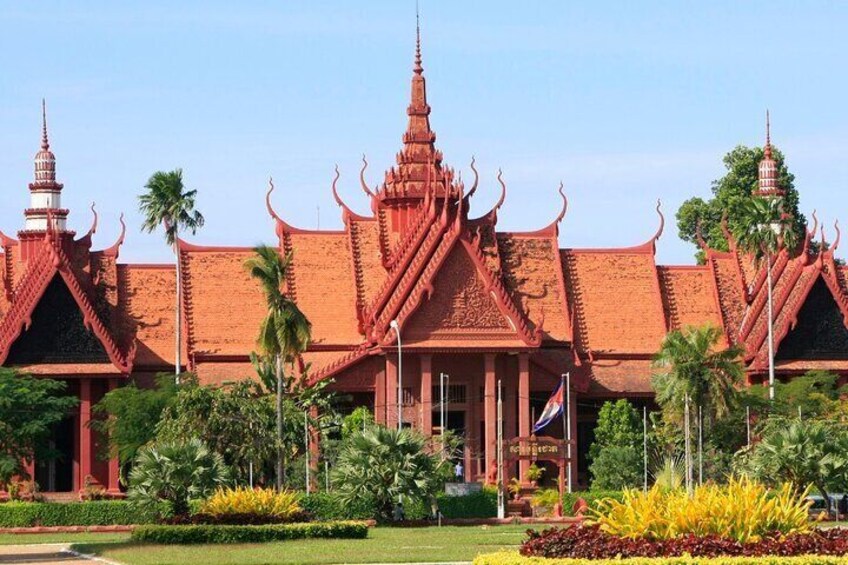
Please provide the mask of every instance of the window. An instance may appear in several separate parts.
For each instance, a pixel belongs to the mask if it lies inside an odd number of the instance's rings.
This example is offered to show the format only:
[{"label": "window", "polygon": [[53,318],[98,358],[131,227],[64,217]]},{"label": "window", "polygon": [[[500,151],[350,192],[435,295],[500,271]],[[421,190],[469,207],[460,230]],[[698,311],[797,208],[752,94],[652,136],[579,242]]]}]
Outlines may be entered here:
[{"label": "window", "polygon": [[[466,385],[462,384],[451,384],[446,387],[447,402],[450,404],[465,404],[467,401]],[[438,408],[442,401],[441,398],[441,391],[440,386],[437,385],[432,387],[432,401],[434,409]]]},{"label": "window", "polygon": [[402,390],[402,406],[413,406],[415,403],[415,399],[413,393],[413,387],[404,387]]}]

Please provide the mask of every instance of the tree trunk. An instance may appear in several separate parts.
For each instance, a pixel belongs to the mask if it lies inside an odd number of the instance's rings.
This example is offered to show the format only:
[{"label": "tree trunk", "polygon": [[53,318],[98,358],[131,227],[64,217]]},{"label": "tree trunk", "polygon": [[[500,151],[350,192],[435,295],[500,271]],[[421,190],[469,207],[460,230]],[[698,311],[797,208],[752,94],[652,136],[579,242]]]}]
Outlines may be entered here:
[{"label": "tree trunk", "polygon": [[283,483],[283,454],[284,450],[283,443],[283,426],[282,403],[283,395],[282,360],[279,354],[275,358],[276,390],[277,442],[278,442],[276,467],[277,489],[282,491]]},{"label": "tree trunk", "polygon": [[180,384],[181,363],[181,337],[182,333],[181,320],[181,269],[179,255],[177,232],[175,231],[174,251],[175,255],[176,291],[176,302],[175,337],[176,341],[175,352],[175,380],[176,384]]}]

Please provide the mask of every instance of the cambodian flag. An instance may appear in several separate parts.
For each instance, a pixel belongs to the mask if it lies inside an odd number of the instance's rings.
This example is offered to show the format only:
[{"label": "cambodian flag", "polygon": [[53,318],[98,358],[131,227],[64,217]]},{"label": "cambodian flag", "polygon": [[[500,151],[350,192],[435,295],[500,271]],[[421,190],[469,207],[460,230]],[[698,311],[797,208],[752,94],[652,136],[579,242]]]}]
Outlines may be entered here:
[{"label": "cambodian flag", "polygon": [[564,408],[563,387],[563,383],[561,382],[554,391],[548,401],[540,417],[533,427],[534,434],[541,430],[556,418],[562,414]]}]

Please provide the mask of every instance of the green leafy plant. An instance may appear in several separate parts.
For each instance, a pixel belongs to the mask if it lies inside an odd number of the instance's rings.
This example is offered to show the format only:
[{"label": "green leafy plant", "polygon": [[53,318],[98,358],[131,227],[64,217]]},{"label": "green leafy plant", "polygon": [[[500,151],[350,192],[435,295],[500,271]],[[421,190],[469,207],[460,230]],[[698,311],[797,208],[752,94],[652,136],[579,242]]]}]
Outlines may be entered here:
[{"label": "green leafy plant", "polygon": [[337,539],[363,539],[367,537],[369,527],[363,522],[339,522],[257,525],[149,525],[136,527],[132,533],[132,540],[136,542],[166,544],[213,544],[236,543],[263,543],[277,541],[314,538]]},{"label": "green leafy plant", "polygon": [[188,516],[190,509],[189,500],[208,497],[217,489],[228,484],[230,474],[220,455],[211,451],[198,439],[192,439],[188,441],[158,442],[141,449],[130,476],[129,500],[142,510],[161,513],[163,502],[168,503],[174,516],[181,517]]},{"label": "green leafy plant", "polygon": [[43,378],[36,378],[18,373],[11,369],[0,367],[0,486],[8,484],[14,476],[29,478],[22,463],[31,462],[36,458],[42,462],[58,457],[58,453],[49,447],[48,440],[51,436],[53,426],[61,421],[78,402],[76,398],[65,395],[66,387],[64,382]]},{"label": "green leafy plant", "polygon": [[377,520],[387,521],[392,518],[395,505],[401,499],[405,501],[429,500],[441,485],[438,478],[441,473],[441,467],[447,463],[426,449],[426,438],[409,429],[398,430],[379,426],[372,426],[350,437],[343,443],[333,476],[341,501],[352,503],[360,499],[373,499]]},{"label": "green leafy plant", "polygon": [[533,462],[528,468],[526,474],[526,479],[532,483],[534,483],[541,479],[544,473],[544,469],[540,467]]},{"label": "green leafy plant", "polygon": [[642,451],[631,446],[606,446],[600,450],[590,466],[590,471],[593,477],[592,488],[603,490],[620,490],[641,486],[644,480],[644,464]]},{"label": "green leafy plant", "polygon": [[302,517],[303,511],[299,503],[300,495],[291,491],[278,491],[274,489],[237,487],[216,490],[212,495],[201,504],[198,513],[201,518],[208,517],[216,523],[280,523],[291,522]]},{"label": "green leafy plant", "polygon": [[139,512],[138,508],[124,500],[103,500],[95,501],[63,503],[41,502],[9,502],[0,504],[0,528],[49,526],[127,525],[149,523],[156,516],[147,512]]}]

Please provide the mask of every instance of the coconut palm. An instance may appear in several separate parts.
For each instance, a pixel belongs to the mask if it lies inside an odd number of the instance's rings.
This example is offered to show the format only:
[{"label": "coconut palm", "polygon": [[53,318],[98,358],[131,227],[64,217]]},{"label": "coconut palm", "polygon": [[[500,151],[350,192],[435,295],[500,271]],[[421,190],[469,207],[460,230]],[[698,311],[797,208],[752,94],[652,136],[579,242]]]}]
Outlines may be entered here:
[{"label": "coconut palm", "polygon": [[175,330],[176,345],[175,350],[175,375],[178,383],[181,370],[181,346],[182,342],[181,319],[181,273],[177,243],[180,232],[187,230],[194,234],[204,223],[204,216],[195,207],[196,190],[186,190],[183,183],[182,170],[177,169],[167,172],[157,171],[150,178],[145,186],[146,192],[139,196],[139,208],[144,217],[142,230],[151,233],[163,225],[166,243],[173,249],[176,260],[176,298],[175,309],[176,313]]},{"label": "coconut palm", "polygon": [[792,217],[784,212],[782,199],[773,197],[755,197],[742,202],[740,207],[737,239],[739,247],[751,254],[756,264],[761,262],[764,257],[767,276],[768,332],[769,371],[769,399],[774,401],[774,350],[773,327],[773,304],[772,259],[782,247],[793,250],[797,243]]},{"label": "coconut palm", "polygon": [[274,360],[276,383],[277,434],[278,442],[277,465],[276,472],[278,489],[282,489],[283,467],[283,423],[282,418],[283,386],[283,362],[291,362],[308,347],[311,337],[311,324],[294,302],[282,290],[291,259],[290,254],[283,259],[277,249],[264,245],[254,248],[255,254],[245,262],[245,268],[259,283],[265,296],[268,311],[261,322],[257,345],[263,354]]},{"label": "coconut palm", "polygon": [[695,405],[703,407],[705,414],[715,420],[727,415],[734,404],[737,385],[741,383],[744,373],[740,360],[741,350],[737,346],[721,349],[722,331],[713,326],[704,326],[669,332],[663,341],[660,349],[654,360],[654,366],[661,371],[653,376],[653,383],[657,402],[666,409],[677,415],[682,413],[687,395]]}]

